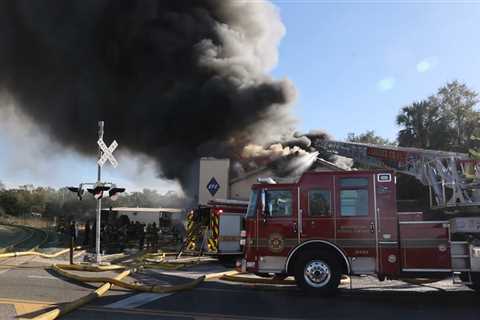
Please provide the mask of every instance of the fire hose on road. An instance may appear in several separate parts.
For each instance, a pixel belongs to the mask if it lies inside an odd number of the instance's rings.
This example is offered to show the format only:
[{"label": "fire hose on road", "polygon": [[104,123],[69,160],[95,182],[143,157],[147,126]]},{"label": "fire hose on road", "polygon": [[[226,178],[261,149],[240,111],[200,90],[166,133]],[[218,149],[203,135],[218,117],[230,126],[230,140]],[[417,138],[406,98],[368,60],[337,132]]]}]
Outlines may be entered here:
[{"label": "fire hose on road", "polygon": [[[31,319],[40,320],[50,320],[55,319],[61,316],[73,311],[78,308],[92,301],[97,298],[102,296],[112,287],[112,283],[107,282],[89,294],[83,297],[69,303],[63,305],[54,309],[41,314]],[[119,281],[128,276],[131,272],[131,270],[126,270],[121,273],[112,279]]]},{"label": "fire hose on road", "polygon": [[[73,280],[88,283],[103,283],[100,287],[85,296],[47,311],[33,318],[37,320],[52,320],[75,310],[99,297],[104,296],[113,285],[130,290],[141,292],[157,293],[162,294],[189,290],[194,288],[204,281],[217,279],[235,282],[288,285],[296,284],[294,280],[266,279],[251,278],[246,276],[238,276],[240,272],[234,271],[229,271],[205,275],[201,276],[186,283],[175,285],[148,285],[131,283],[123,280],[128,276],[137,271],[133,268],[129,270],[127,266],[118,265],[58,264],[54,264],[49,268],[61,276]],[[87,276],[73,273],[68,271],[99,272],[107,272],[116,271],[120,273],[114,277],[100,276]],[[58,256],[68,251],[68,249],[53,254],[47,255],[50,257]],[[188,262],[197,262],[191,259],[187,259],[183,262],[178,261],[179,265],[188,264]],[[23,253],[17,253],[17,256],[29,254],[41,255],[35,252],[27,252]],[[164,262],[165,255],[162,255],[158,262]]]},{"label": "fire hose on road", "polygon": [[[78,281],[90,283],[103,282],[103,285],[91,293],[81,298],[34,317],[35,320],[52,320],[75,310],[82,306],[107,293],[110,288],[114,285],[135,291],[157,293],[169,293],[182,291],[192,289],[197,286],[203,281],[216,279],[228,274],[237,273],[230,271],[207,275],[202,276],[187,283],[169,286],[157,285],[152,286],[132,284],[121,280],[129,275],[136,270],[126,270],[124,266],[114,265],[101,266],[81,265],[53,265],[51,269],[64,277]],[[91,277],[78,275],[65,271],[66,269],[79,271],[98,272],[125,270],[116,276],[112,278],[108,277]]]},{"label": "fire hose on road", "polygon": [[53,265],[52,270],[65,277],[79,281],[90,283],[94,283],[101,282],[110,283],[120,287],[136,291],[156,293],[168,293],[191,289],[201,283],[205,278],[205,276],[202,276],[188,283],[172,286],[155,285],[151,286],[144,285],[140,285],[128,283],[114,278],[102,277],[87,277],[74,274],[68,272],[64,270],[57,265]]},{"label": "fire hose on road", "polygon": [[[48,254],[40,253],[35,251],[31,251],[13,252],[0,254],[0,259],[5,258],[17,257],[24,256],[38,256],[44,258],[55,258],[63,254],[68,253],[70,249],[68,247],[67,249],[63,249],[53,254]],[[74,250],[79,250],[83,248],[79,246],[74,248]]]}]

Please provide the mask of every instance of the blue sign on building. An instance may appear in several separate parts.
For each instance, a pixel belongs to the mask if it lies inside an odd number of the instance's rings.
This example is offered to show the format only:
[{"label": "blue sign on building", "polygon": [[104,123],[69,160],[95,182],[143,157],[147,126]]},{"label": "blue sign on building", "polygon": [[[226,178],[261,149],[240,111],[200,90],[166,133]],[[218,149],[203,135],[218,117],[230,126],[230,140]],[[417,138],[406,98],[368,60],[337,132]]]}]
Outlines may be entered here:
[{"label": "blue sign on building", "polygon": [[220,188],[220,186],[219,184],[213,176],[209,182],[208,182],[207,186],[206,186],[210,194],[213,196],[217,193]]}]

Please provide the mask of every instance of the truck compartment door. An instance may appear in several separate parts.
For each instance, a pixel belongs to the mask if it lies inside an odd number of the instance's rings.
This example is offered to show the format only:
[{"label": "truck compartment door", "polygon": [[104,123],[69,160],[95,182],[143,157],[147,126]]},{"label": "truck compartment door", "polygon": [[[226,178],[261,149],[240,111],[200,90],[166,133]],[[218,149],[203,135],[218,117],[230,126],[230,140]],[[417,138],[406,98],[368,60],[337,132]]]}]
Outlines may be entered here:
[{"label": "truck compartment door", "polygon": [[359,175],[353,177],[350,175],[338,175],[335,180],[336,200],[336,237],[336,242],[346,253],[351,263],[352,273],[357,274],[367,274],[374,273],[378,270],[377,249],[378,249],[376,231],[377,231],[376,218],[373,174]]},{"label": "truck compartment door", "polygon": [[240,240],[241,225],[242,223],[243,215],[235,214],[224,213],[220,216],[219,227],[219,252],[223,254],[224,253],[241,253]]}]

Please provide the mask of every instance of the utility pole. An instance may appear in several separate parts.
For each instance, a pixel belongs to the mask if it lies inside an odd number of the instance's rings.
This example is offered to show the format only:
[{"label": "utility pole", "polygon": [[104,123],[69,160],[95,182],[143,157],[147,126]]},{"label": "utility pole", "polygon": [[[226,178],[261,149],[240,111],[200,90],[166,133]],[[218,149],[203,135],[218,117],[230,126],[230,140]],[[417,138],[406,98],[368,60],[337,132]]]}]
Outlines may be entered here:
[{"label": "utility pole", "polygon": [[[101,223],[101,196],[97,201],[97,205],[96,228],[96,260],[97,264],[101,264],[101,250],[100,245]],[[98,121],[99,129],[98,134],[99,140],[103,140],[104,128],[104,121]],[[97,162],[97,183],[100,184],[101,182],[101,165]],[[98,160],[102,159],[102,150],[99,145],[98,152]]]}]

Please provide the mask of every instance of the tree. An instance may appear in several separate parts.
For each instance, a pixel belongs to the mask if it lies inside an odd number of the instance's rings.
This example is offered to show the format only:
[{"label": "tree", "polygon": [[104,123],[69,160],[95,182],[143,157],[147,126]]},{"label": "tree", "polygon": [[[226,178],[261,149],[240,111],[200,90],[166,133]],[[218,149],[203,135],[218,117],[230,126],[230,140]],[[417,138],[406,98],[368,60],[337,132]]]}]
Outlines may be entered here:
[{"label": "tree", "polygon": [[425,100],[413,103],[401,109],[400,113],[397,117],[397,124],[402,127],[398,135],[398,141],[400,146],[414,147],[443,150],[466,152],[475,147],[479,147],[479,142],[474,137],[479,134],[480,113],[475,109],[478,99],[478,94],[466,86],[457,81],[453,81],[440,88],[436,94]]},{"label": "tree", "polygon": [[443,87],[439,89],[437,95],[433,97],[432,101],[439,107],[444,115],[448,120],[450,132],[452,134],[451,143],[452,149],[464,152],[468,151],[473,145],[473,138],[476,131],[478,131],[478,126],[480,122],[480,114],[474,109],[478,102],[478,93],[458,81],[454,81],[447,84]]},{"label": "tree", "polygon": [[[0,213],[5,213],[10,215],[19,216],[33,212],[38,212],[43,214],[47,217],[59,216],[74,217],[81,220],[89,216],[94,216],[96,211],[96,200],[90,195],[84,197],[82,201],[79,201],[76,194],[71,192],[65,188],[58,189],[46,188],[41,187],[35,188],[27,188],[4,190],[0,190]],[[154,190],[145,189],[141,192],[127,193],[121,195],[119,199],[115,202],[108,198],[104,199],[103,204],[104,208],[115,206],[140,207],[182,207],[184,203],[184,199],[174,192],[168,192],[164,194],[160,194]]]},{"label": "tree", "polygon": [[395,145],[395,142],[393,142],[385,138],[384,138],[374,134],[376,133],[372,130],[368,130],[364,133],[362,133],[357,135],[354,133],[349,133],[347,137],[347,141],[352,142],[365,143],[383,145]]},{"label": "tree", "polygon": [[0,191],[5,189],[5,185],[3,184],[1,180],[0,181]]},{"label": "tree", "polygon": [[443,115],[439,106],[433,102],[431,97],[430,99],[412,103],[412,104],[403,108],[397,117],[396,121],[398,125],[404,127],[399,131],[398,138],[398,142],[400,146],[424,148],[429,149],[448,149],[450,132],[448,125],[448,119]]},{"label": "tree", "polygon": [[20,214],[20,210],[19,208],[17,199],[12,191],[5,190],[0,192],[0,208],[2,212],[7,214],[14,215],[18,215]]}]

